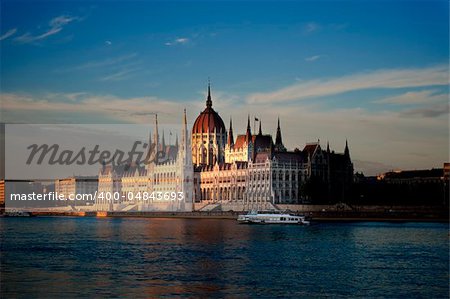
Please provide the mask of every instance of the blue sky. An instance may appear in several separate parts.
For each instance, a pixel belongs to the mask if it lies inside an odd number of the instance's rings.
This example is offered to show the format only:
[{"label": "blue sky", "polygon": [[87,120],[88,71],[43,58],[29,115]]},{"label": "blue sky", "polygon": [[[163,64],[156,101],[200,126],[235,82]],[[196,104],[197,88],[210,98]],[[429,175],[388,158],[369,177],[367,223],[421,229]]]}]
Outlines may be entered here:
[{"label": "blue sky", "polygon": [[184,107],[188,108],[189,121],[193,121],[204,105],[204,95],[207,79],[211,78],[213,90],[213,104],[227,124],[231,115],[235,121],[235,132],[243,131],[247,113],[260,117],[268,133],[274,133],[277,116],[281,116],[286,145],[291,148],[302,147],[306,143],[321,138],[322,146],[328,139],[337,151],[342,151],[345,138],[349,139],[355,163],[368,173],[397,168],[421,168],[438,167],[448,159],[448,62],[449,56],[448,1],[352,1],[226,2],[98,1],[54,1],[48,2],[2,1],[0,24],[2,120],[8,122],[55,123],[151,123],[153,113],[159,113],[160,118],[167,123],[178,121]]}]

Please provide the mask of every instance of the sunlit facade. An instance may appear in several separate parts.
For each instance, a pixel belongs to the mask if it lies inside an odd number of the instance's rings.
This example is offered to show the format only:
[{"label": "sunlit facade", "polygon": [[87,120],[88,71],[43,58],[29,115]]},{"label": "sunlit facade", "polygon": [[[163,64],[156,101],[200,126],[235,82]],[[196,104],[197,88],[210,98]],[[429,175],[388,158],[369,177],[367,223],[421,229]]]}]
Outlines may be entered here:
[{"label": "sunlit facade", "polygon": [[[353,168],[350,158],[347,144],[344,154],[339,154],[321,149],[320,142],[310,143],[305,146],[303,150],[289,152],[283,144],[281,126],[278,118],[276,134],[274,143],[271,135],[263,134],[260,121],[258,134],[252,134],[249,116],[247,122],[247,128],[245,133],[234,138],[231,118],[228,132],[224,135],[226,129],[219,114],[212,109],[211,89],[209,85],[205,111],[200,114],[194,124],[192,131],[192,139],[196,141],[192,144],[193,154],[193,162],[195,169],[194,192],[196,202],[225,203],[239,203],[246,209],[259,208],[264,207],[269,208],[277,204],[289,204],[310,203],[310,197],[305,186],[310,180],[323,182],[329,193],[333,190],[329,187],[345,181],[337,173],[344,175],[346,184],[352,180]],[[341,168],[348,170],[343,173]],[[330,196],[325,192],[323,196]]]},{"label": "sunlit facade", "polygon": [[175,145],[165,145],[164,136],[160,142],[157,115],[155,119],[155,124],[153,140],[149,140],[149,163],[145,165],[135,165],[103,166],[100,172],[98,195],[95,206],[98,211],[193,211],[193,179],[194,175],[189,134],[187,128],[186,112],[184,112],[182,131],[182,139],[179,145],[177,140]]}]

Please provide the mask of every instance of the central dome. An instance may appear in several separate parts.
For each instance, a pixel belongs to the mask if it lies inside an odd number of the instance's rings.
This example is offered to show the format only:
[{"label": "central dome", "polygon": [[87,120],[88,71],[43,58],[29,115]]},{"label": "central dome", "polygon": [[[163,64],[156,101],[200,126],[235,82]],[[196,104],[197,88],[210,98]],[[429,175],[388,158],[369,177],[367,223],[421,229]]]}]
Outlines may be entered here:
[{"label": "central dome", "polygon": [[219,115],[212,107],[212,103],[211,96],[210,87],[208,84],[208,93],[205,110],[198,116],[194,123],[192,131],[193,134],[210,134],[215,132],[218,133],[225,133],[225,127],[224,123],[222,119]]}]

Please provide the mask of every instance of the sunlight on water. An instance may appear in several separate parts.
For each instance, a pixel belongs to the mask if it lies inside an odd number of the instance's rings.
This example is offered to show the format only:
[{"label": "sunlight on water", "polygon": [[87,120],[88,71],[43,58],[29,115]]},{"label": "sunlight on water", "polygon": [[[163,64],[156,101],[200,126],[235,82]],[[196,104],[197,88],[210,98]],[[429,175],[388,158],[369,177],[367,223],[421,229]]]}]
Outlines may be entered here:
[{"label": "sunlight on water", "polygon": [[426,223],[340,223],[318,224],[309,227],[287,226],[255,226],[239,225],[233,220],[144,219],[51,218],[0,218],[2,265],[2,297],[15,297],[22,294],[26,297],[91,296],[120,296],[143,297],[187,295],[192,296],[231,296],[246,295],[273,297],[298,296],[410,297],[448,298],[448,228],[446,224]]}]

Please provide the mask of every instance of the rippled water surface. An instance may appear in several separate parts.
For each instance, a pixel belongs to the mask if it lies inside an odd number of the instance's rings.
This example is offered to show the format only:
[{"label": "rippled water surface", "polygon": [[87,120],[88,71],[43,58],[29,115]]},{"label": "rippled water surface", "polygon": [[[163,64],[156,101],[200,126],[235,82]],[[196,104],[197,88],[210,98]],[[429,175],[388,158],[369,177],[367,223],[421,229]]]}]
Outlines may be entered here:
[{"label": "rippled water surface", "polygon": [[1,297],[89,297],[93,296],[132,297],[178,296],[199,297],[301,297],[408,297],[448,298],[449,266],[448,245],[449,237],[447,224],[431,223],[338,223],[316,224],[309,227],[289,226],[262,226],[240,225],[231,220],[185,219],[151,219],[129,218],[120,219],[79,217],[39,217],[35,218],[0,218],[1,246]]}]

